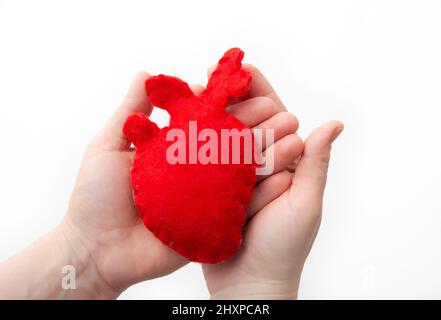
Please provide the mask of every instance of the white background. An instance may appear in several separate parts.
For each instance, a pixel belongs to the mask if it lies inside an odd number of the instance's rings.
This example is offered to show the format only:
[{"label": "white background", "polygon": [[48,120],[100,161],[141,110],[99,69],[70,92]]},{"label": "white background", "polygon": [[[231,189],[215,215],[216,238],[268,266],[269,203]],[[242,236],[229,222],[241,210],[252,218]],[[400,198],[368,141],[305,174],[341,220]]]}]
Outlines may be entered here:
[{"label": "white background", "polygon": [[[246,52],[245,60],[258,66],[268,77],[289,109],[300,118],[300,132],[303,137],[326,119],[340,119],[347,127],[334,148],[321,230],[304,270],[299,298],[441,298],[441,198],[439,182],[441,178],[440,124],[441,106],[441,1],[188,1],[0,1],[0,260],[6,259],[55,225],[63,215],[84,148],[89,140],[102,126],[122,98],[133,75],[139,70],[177,75],[191,83],[204,83],[206,71],[228,47],[239,46]],[[199,265],[192,264],[167,277],[139,284],[126,291],[120,298],[208,298]],[[154,119],[164,122],[163,114],[155,113]]]}]

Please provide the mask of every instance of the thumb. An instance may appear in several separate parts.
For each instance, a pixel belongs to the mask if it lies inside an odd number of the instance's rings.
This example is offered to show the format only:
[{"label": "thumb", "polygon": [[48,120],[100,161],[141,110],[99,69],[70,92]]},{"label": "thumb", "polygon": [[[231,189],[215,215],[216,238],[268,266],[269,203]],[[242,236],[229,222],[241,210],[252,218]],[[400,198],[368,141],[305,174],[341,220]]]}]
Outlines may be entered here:
[{"label": "thumb", "polygon": [[295,172],[291,188],[291,192],[295,195],[295,200],[297,205],[308,207],[319,214],[321,213],[322,200],[326,183],[327,174],[330,158],[331,146],[333,142],[340,134],[344,128],[343,123],[336,121],[329,121],[313,131],[305,141],[303,154]]}]

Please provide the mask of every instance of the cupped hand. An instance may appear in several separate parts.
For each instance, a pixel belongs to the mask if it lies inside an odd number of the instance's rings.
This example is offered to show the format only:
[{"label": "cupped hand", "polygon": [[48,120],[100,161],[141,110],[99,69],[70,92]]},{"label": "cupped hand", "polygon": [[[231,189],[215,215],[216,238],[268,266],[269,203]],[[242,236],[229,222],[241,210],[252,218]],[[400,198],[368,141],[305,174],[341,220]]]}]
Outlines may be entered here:
[{"label": "cupped hand", "polygon": [[[216,265],[203,265],[204,274],[211,297],[215,299],[245,299],[249,298],[284,299],[296,298],[303,265],[312,246],[320,224],[322,212],[322,203],[332,143],[343,130],[343,125],[337,121],[331,121],[321,126],[310,134],[305,142],[300,159],[297,151],[275,153],[275,170],[273,174],[260,181],[254,189],[253,199],[249,208],[249,221],[245,228],[244,242],[243,247],[234,258],[224,263]],[[254,66],[246,66],[253,75],[253,81],[250,95],[264,97],[273,101],[277,113],[268,120],[272,122],[270,127],[277,128],[289,118],[282,103],[266,79]],[[275,146],[295,132],[297,125],[288,132],[277,136]]]},{"label": "cupped hand", "polygon": [[133,283],[165,275],[184,265],[187,261],[165,246],[150,233],[143,225],[134,206],[130,182],[130,170],[135,152],[122,133],[123,124],[129,115],[136,112],[143,112],[150,114],[152,107],[145,92],[144,82],[150,75],[142,71],[134,79],[124,100],[105,126],[90,143],[85,153],[70,200],[68,211],[60,226],[65,237],[78,255],[85,268],[93,269],[91,282],[100,281],[99,287],[105,292],[104,296],[113,297],[117,295]]}]

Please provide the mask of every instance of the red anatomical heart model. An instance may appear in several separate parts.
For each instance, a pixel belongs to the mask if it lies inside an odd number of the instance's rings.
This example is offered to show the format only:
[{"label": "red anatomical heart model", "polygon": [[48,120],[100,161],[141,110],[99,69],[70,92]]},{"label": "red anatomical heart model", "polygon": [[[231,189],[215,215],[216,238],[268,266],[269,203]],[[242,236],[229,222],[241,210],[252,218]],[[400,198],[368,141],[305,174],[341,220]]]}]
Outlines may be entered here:
[{"label": "red anatomical heart model", "polygon": [[[125,136],[137,147],[131,174],[131,179],[135,204],[146,227],[166,245],[190,260],[205,263],[216,263],[226,260],[236,252],[242,242],[242,229],[246,219],[246,209],[251,197],[256,178],[255,173],[256,165],[254,161],[245,161],[245,134],[238,147],[232,140],[222,140],[223,133],[227,131],[245,132],[250,130],[237,119],[226,112],[225,108],[230,100],[246,96],[251,80],[251,75],[240,67],[244,53],[239,48],[233,48],[225,53],[209,80],[206,88],[199,96],[195,96],[187,84],[178,78],[162,75],[149,78],[145,84],[148,97],[154,106],[167,110],[170,115],[170,123],[168,127],[160,129],[142,113],[131,115],[127,120],[123,129]],[[239,163],[231,160],[236,156],[240,159]]]}]

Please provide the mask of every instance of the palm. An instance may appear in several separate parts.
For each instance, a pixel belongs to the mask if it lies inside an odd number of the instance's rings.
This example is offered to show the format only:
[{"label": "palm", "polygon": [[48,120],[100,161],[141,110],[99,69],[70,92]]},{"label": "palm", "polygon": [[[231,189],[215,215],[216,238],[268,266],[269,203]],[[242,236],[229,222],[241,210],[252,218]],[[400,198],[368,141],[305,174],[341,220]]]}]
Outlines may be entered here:
[{"label": "palm", "polygon": [[[244,246],[236,256],[228,262],[218,265],[204,265],[203,269],[207,284],[210,292],[218,292],[225,288],[229,288],[243,284],[245,286],[251,282],[261,282],[274,281],[274,275],[292,275],[286,279],[279,279],[286,283],[301,268],[303,259],[299,258],[307,255],[304,249],[309,246],[305,244],[305,224],[293,209],[293,204],[289,195],[290,191],[288,190],[266,206],[252,218],[246,227]],[[285,263],[276,263],[283,260]]]},{"label": "palm", "polygon": [[143,225],[133,204],[129,176],[132,163],[132,151],[109,151],[92,149],[86,153],[75,188],[71,198],[71,206],[75,207],[75,210],[68,210],[73,213],[68,216],[71,223],[80,233],[88,245],[96,249],[100,254],[94,257],[97,268],[103,278],[112,286],[119,287],[138,281],[172,272],[179,267],[185,264],[185,260],[180,257],[157,240]]}]

